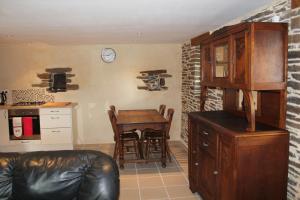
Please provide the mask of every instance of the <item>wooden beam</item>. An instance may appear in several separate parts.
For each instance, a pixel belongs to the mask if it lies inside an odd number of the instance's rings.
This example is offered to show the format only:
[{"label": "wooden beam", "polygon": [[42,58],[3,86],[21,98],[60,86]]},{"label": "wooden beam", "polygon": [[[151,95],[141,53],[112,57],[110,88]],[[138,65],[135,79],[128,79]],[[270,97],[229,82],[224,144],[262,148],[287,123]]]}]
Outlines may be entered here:
[{"label": "wooden beam", "polygon": [[292,9],[300,7],[300,0],[291,0],[291,5]]},{"label": "wooden beam", "polygon": [[209,38],[210,34],[211,33],[208,32],[204,33],[191,39],[191,45],[193,46],[200,45],[201,42]]}]

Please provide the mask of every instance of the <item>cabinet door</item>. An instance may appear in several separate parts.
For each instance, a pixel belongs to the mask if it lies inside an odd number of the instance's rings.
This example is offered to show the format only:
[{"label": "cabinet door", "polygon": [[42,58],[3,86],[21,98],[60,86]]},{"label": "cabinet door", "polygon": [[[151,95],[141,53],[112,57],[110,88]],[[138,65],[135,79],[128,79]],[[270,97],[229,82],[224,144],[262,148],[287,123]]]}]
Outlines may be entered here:
[{"label": "cabinet door", "polygon": [[217,178],[218,172],[216,168],[216,158],[213,157],[205,151],[201,150],[199,152],[199,165],[200,167],[198,179],[200,188],[201,194],[206,200],[212,200],[216,199],[217,189]]},{"label": "cabinet door", "polygon": [[219,199],[226,200],[234,200],[236,199],[235,194],[236,189],[236,185],[234,181],[234,174],[235,172],[233,164],[233,157],[234,153],[233,146],[233,142],[230,138],[223,135],[222,134],[220,141],[220,145],[219,164],[219,171],[218,178],[219,176],[218,182],[219,186],[218,191],[218,195]]},{"label": "cabinet door", "polygon": [[248,71],[249,65],[248,67],[247,47],[246,49],[247,43],[247,39],[248,37],[247,32],[244,31],[233,35],[233,82],[239,86],[242,87],[243,85],[248,83]]},{"label": "cabinet door", "polygon": [[228,84],[230,81],[231,73],[231,69],[230,61],[231,63],[230,56],[230,38],[228,37],[219,40],[213,43],[213,81],[219,85],[222,84]]},{"label": "cabinet door", "polygon": [[8,145],[9,143],[9,131],[8,118],[8,114],[7,110],[0,110],[0,128],[1,126],[0,135],[0,145]]},{"label": "cabinet door", "polygon": [[211,49],[209,44],[206,45],[203,45],[202,49],[201,47],[201,56],[202,54],[201,62],[202,60],[201,67],[202,72],[201,70],[202,75],[201,77],[202,81],[207,82],[209,82],[211,79],[211,66],[212,60],[211,53]]},{"label": "cabinet door", "polygon": [[188,153],[188,170],[189,182],[190,188],[192,192],[197,192],[198,190],[198,173],[199,169],[198,152],[199,152],[198,141],[197,126],[195,121],[189,120],[189,136],[188,140],[189,144]]}]

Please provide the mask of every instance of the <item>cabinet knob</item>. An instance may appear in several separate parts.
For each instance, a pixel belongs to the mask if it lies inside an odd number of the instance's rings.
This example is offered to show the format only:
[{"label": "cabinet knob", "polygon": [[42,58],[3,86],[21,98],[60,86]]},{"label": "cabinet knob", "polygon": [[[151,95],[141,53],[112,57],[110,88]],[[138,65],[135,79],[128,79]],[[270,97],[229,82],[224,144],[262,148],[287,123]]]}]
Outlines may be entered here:
[{"label": "cabinet knob", "polygon": [[205,131],[202,131],[204,135],[208,135],[209,133]]},{"label": "cabinet knob", "polygon": [[196,154],[196,150],[193,150],[192,153],[195,154]]},{"label": "cabinet knob", "polygon": [[208,147],[209,145],[210,144],[204,142],[202,143],[203,147]]},{"label": "cabinet knob", "polygon": [[200,164],[197,162],[196,161],[195,166],[198,166]]},{"label": "cabinet knob", "polygon": [[213,173],[214,175],[218,175],[218,171],[214,171]]}]

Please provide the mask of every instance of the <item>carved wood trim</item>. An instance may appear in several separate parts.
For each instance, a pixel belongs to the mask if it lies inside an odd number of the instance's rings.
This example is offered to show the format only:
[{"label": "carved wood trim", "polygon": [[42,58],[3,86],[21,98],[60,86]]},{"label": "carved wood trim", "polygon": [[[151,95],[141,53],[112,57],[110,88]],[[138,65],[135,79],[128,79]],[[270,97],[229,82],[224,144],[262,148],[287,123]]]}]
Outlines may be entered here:
[{"label": "carved wood trim", "polygon": [[205,111],[205,107],[204,109],[205,105],[205,102],[207,98],[207,86],[203,86],[201,87],[200,102],[200,110],[201,112]]},{"label": "carved wood trim", "polygon": [[291,0],[291,5],[292,9],[300,7],[300,0]]},{"label": "carved wood trim", "polygon": [[244,101],[245,105],[245,111],[248,122],[248,126],[246,130],[251,132],[255,131],[255,106],[253,96],[251,91],[246,90],[242,90],[243,92]]},{"label": "carved wood trim", "polygon": [[279,113],[280,111],[279,116],[280,116],[279,119],[279,126],[277,127],[284,129],[286,128],[286,115],[287,99],[287,90],[283,90],[281,91],[280,92],[280,108]]},{"label": "carved wood trim", "polygon": [[210,37],[210,33],[209,32],[205,32],[207,33],[204,33],[191,39],[191,45],[194,46],[200,45],[201,43],[202,42]]}]

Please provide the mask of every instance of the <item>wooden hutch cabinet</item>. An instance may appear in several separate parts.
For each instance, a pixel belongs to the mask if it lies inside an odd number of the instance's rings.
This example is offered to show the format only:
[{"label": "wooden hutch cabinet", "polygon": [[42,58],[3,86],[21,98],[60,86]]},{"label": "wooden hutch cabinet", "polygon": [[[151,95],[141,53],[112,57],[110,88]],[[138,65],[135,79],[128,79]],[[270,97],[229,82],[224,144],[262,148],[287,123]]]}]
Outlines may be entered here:
[{"label": "wooden hutch cabinet", "polygon": [[[286,200],[289,145],[289,134],[285,129],[286,105],[287,59],[287,25],[282,23],[273,23],[251,22],[225,27],[212,33],[192,39],[192,44],[196,41],[201,47],[201,111],[189,113],[189,181],[191,190],[200,194],[206,200]],[[208,88],[223,88],[223,111],[204,111],[204,107]]]}]

